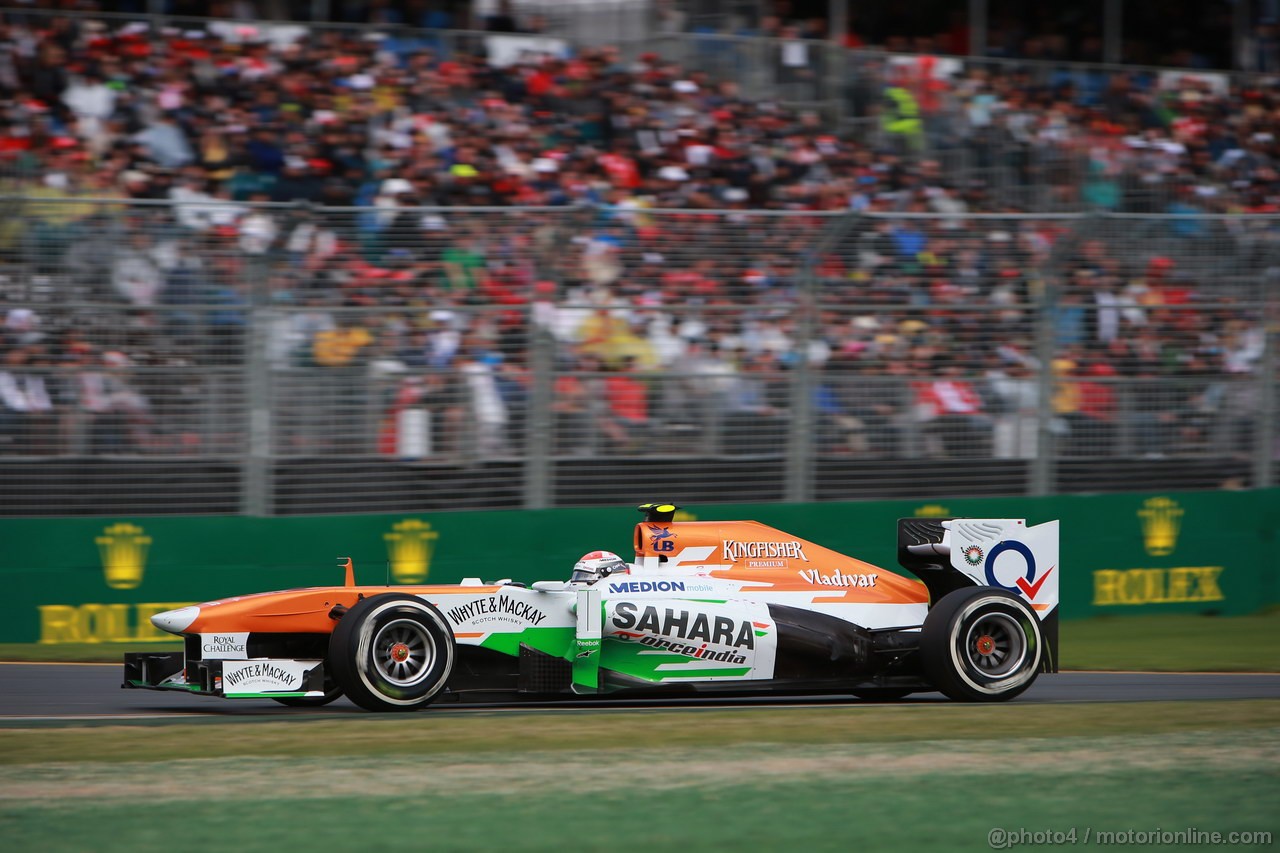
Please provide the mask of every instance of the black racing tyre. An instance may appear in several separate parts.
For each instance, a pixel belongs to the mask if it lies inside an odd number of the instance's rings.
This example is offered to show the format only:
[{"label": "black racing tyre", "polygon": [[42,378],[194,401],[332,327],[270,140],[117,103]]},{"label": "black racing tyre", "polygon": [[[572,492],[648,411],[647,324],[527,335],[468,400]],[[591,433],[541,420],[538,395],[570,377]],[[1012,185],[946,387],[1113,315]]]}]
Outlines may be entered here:
[{"label": "black racing tyre", "polygon": [[357,706],[374,711],[414,711],[429,705],[444,687],[451,673],[455,658],[455,644],[451,628],[437,608],[415,596],[404,594],[384,594],[361,600],[343,615],[331,636],[328,657],[336,684]]},{"label": "black racing tyre", "polygon": [[872,686],[863,686],[851,691],[852,695],[867,702],[891,702],[900,700],[918,691],[910,688],[876,687]]},{"label": "black racing tyre", "polygon": [[1001,589],[990,587],[976,587],[953,591],[942,598],[928,613],[921,631],[920,654],[925,676],[945,695],[959,701],[1004,701],[1014,698],[1031,686],[1039,672],[1044,652],[1044,643],[1038,618],[1022,599]]}]

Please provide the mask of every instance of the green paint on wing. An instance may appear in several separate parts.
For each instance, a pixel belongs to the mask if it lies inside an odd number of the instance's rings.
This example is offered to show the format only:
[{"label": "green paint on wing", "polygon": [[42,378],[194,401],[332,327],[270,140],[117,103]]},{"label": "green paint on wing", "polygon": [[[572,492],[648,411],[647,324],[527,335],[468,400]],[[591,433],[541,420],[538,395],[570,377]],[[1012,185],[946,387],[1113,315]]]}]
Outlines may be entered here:
[{"label": "green paint on wing", "polygon": [[514,656],[518,656],[521,643],[550,655],[569,659],[571,649],[575,641],[575,630],[571,627],[551,627],[545,628],[529,627],[522,631],[492,634],[481,643],[481,647],[490,649]]},{"label": "green paint on wing", "polygon": [[195,692],[199,691],[199,685],[179,682],[173,682],[161,684],[155,684],[149,683],[143,680],[131,679],[127,682],[134,687],[168,690],[174,690],[190,692]]},{"label": "green paint on wing", "polygon": [[678,654],[655,650],[639,644],[613,638],[604,638],[602,654],[602,667],[629,676],[657,683],[666,680],[694,680],[712,678],[742,678],[751,672],[751,667],[731,667],[707,668],[705,662]]}]

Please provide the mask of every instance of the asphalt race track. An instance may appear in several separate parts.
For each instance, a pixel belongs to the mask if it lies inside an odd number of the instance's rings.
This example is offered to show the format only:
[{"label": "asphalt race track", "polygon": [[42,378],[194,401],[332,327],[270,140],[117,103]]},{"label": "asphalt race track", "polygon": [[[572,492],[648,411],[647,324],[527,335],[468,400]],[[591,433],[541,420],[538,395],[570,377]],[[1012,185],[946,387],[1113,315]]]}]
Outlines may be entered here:
[{"label": "asphalt race track", "polygon": [[[233,700],[121,688],[122,666],[115,664],[42,664],[0,663],[0,723],[28,724],[39,721],[102,721],[136,719],[186,721],[194,719],[275,719],[292,716],[337,716],[365,713],[344,699],[318,709],[290,709],[267,700]],[[1042,677],[1015,703],[1049,703],[1217,699],[1280,699],[1280,674],[1132,673],[1071,672]],[[502,704],[436,705],[429,712],[454,714],[481,711],[517,710],[527,713],[549,713],[590,708],[598,710],[673,707],[760,707],[867,704],[850,697],[703,698],[671,700],[590,700],[574,702]],[[946,701],[939,693],[910,696],[903,705]]]}]

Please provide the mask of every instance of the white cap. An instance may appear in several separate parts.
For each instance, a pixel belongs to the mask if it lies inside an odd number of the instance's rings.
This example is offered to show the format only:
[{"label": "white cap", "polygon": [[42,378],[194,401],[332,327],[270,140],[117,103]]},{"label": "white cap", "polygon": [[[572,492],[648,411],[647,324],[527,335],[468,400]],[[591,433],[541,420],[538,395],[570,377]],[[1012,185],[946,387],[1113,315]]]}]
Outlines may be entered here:
[{"label": "white cap", "polygon": [[396,195],[404,193],[410,193],[414,191],[413,184],[408,180],[401,178],[391,178],[383,181],[380,190],[380,194],[386,196]]},{"label": "white cap", "polygon": [[24,330],[33,328],[36,324],[37,319],[34,311],[27,308],[13,308],[7,313],[5,326],[12,330]]}]

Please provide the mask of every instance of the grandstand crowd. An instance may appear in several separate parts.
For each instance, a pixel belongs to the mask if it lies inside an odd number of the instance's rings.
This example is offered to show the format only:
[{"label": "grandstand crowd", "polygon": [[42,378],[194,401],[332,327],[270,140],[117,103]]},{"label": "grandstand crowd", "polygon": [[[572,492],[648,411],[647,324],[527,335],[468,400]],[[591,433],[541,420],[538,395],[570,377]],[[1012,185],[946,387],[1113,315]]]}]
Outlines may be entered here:
[{"label": "grandstand crowd", "polygon": [[[459,447],[464,433],[488,455],[519,451],[532,387],[531,346],[545,334],[557,369],[552,405],[571,453],[586,447],[633,453],[661,426],[699,428],[707,408],[736,415],[757,437],[785,427],[800,364],[809,370],[822,450],[851,454],[1026,455],[1023,427],[1037,415],[1036,387],[1053,373],[1055,426],[1085,453],[1110,453],[1123,429],[1130,449],[1156,454],[1201,450],[1221,438],[1239,454],[1251,447],[1255,385],[1234,380],[1257,371],[1266,323],[1244,278],[1274,265],[1271,219],[1223,220],[1210,215],[1280,213],[1280,94],[1266,78],[1160,77],[1119,71],[1049,80],[1017,66],[963,65],[942,74],[929,59],[865,62],[844,93],[865,121],[849,131],[814,109],[744,97],[739,83],[647,54],[629,59],[610,46],[494,64],[477,43],[466,51],[428,31],[382,39],[362,30],[305,30],[285,41],[258,32],[100,24],[85,18],[11,18],[0,29],[0,172],[7,214],[0,222],[0,290],[5,301],[0,358],[0,453],[207,450],[211,439],[194,414],[211,392],[192,371],[243,364],[255,318],[271,317],[267,357],[275,370],[303,376],[291,400],[326,369],[357,392],[361,377],[379,381],[377,451],[395,453],[396,414],[418,405],[434,405],[438,448]],[[1102,211],[1180,214],[1177,218],[1086,237],[1051,212]],[[319,423],[300,419],[287,452],[334,449]],[[997,168],[1049,201],[1033,210],[990,178]],[[1048,288],[1054,298],[1050,347],[1037,342],[1038,307]],[[979,167],[956,173],[945,167],[956,150]],[[853,209],[870,215],[845,228],[836,215]],[[906,424],[928,440],[906,447]]]}]

